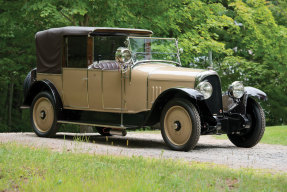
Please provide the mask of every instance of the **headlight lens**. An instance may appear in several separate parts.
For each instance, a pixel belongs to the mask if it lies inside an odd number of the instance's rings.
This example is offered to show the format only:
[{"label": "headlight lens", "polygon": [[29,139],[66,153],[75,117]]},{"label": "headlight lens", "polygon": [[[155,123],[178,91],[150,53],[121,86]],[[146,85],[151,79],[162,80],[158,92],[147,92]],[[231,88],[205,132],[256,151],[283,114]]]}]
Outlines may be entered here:
[{"label": "headlight lens", "polygon": [[239,81],[236,81],[232,83],[229,87],[228,92],[231,97],[239,99],[240,98],[244,95],[244,87],[243,83]]},{"label": "headlight lens", "polygon": [[203,94],[204,98],[205,99],[211,98],[210,97],[212,94],[213,90],[212,86],[209,82],[205,81],[202,81],[204,82],[200,82],[197,86],[196,89]]},{"label": "headlight lens", "polygon": [[129,49],[123,47],[119,47],[116,52],[115,56],[115,60],[120,63],[129,63],[131,60],[131,54],[129,50]]}]

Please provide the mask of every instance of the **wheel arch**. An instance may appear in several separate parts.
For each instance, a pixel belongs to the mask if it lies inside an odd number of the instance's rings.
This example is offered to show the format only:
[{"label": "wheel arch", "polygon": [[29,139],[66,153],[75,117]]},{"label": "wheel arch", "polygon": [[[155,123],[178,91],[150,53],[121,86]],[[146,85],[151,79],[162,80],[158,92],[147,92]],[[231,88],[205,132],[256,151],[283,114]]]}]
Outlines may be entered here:
[{"label": "wheel arch", "polygon": [[58,110],[62,109],[63,107],[62,100],[56,88],[51,81],[47,80],[43,80],[39,81],[36,81],[31,85],[27,94],[24,100],[23,106],[28,106],[30,107],[36,95],[42,91],[46,91],[50,92],[55,102],[55,105]]},{"label": "wheel arch", "polygon": [[204,100],[204,96],[198,91],[194,89],[188,88],[170,88],[161,93],[156,99],[153,104],[150,112],[146,119],[145,124],[148,125],[153,125],[159,122],[161,113],[164,107],[171,99],[178,98],[182,98],[186,99],[190,101],[196,106],[197,106],[197,101],[201,101]]},{"label": "wheel arch", "polygon": [[259,89],[252,87],[245,87],[244,90],[246,95],[249,97],[257,98],[261,100],[266,101],[268,99],[267,94]]}]

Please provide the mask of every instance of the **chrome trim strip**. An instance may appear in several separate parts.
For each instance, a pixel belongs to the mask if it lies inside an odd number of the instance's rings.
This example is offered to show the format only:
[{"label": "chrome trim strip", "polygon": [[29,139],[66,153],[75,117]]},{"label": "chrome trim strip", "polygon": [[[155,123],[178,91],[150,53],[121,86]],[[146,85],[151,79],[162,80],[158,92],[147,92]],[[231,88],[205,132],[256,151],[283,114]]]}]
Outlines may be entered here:
[{"label": "chrome trim strip", "polygon": [[122,108],[117,108],[105,107],[104,109],[117,110],[122,111]]},{"label": "chrome trim strip", "polygon": [[70,124],[81,125],[94,126],[103,127],[114,128],[121,129],[125,129],[128,128],[123,126],[119,126],[105,125],[101,124],[85,123],[77,122],[67,121],[63,121],[59,120],[58,122],[57,120],[57,123]]},{"label": "chrome trim strip", "polygon": [[[87,108],[80,108],[78,107],[76,108],[68,106],[64,106],[63,108],[65,109],[78,110],[88,111],[103,112],[119,113],[121,113],[121,110],[120,109],[116,110],[118,109],[103,109]],[[125,109],[124,114],[131,114],[143,112],[149,111],[151,109],[143,109],[135,111],[131,110],[126,110]]]}]

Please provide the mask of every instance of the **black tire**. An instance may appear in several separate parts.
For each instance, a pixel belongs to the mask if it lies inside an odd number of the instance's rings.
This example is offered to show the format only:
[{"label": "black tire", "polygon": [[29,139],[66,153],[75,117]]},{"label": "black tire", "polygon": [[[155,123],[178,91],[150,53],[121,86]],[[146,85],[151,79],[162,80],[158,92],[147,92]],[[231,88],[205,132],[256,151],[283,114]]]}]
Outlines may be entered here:
[{"label": "black tire", "polygon": [[254,146],[260,141],[263,136],[265,129],[265,116],[262,108],[254,99],[250,98],[249,98],[247,102],[247,108],[246,112],[248,117],[251,121],[251,127],[248,131],[248,132],[241,134],[227,134],[229,139],[235,146],[240,147],[246,148],[250,148]]},{"label": "black tire", "polygon": [[195,106],[189,101],[185,99],[177,98],[168,102],[163,109],[161,116],[160,122],[161,128],[161,133],[163,138],[165,142],[171,149],[179,151],[189,151],[195,147],[199,139],[201,132],[201,123],[199,114]]},{"label": "black tire", "polygon": [[58,113],[55,106],[55,102],[52,96],[49,92],[43,91],[45,92],[40,92],[34,99],[31,106],[30,111],[30,118],[32,127],[37,136],[42,137],[51,137],[55,136],[56,132],[58,131],[57,116]]},{"label": "black tire", "polygon": [[29,88],[31,83],[31,70],[27,75],[24,81],[23,88],[25,98],[26,97],[28,93]]},{"label": "black tire", "polygon": [[36,68],[35,68],[29,72],[26,77],[23,84],[24,97],[26,97],[28,94],[29,89],[32,83],[34,82],[35,78]]},{"label": "black tire", "polygon": [[98,127],[96,127],[97,132],[101,135],[104,136],[111,136],[111,134],[109,132],[110,128]]}]

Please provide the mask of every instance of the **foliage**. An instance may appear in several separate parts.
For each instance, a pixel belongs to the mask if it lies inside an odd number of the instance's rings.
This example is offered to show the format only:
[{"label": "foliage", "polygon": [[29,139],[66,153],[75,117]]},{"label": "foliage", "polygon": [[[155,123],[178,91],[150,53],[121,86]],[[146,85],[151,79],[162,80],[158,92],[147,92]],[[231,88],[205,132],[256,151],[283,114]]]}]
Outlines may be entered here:
[{"label": "foliage", "polygon": [[195,191],[227,191],[231,190],[242,191],[284,191],[287,186],[287,174],[275,174],[260,172],[250,169],[245,169],[235,170],[219,166],[201,163],[190,163],[172,160],[156,159],[146,159],[142,157],[122,157],[91,155],[87,154],[77,154],[69,152],[65,152],[59,153],[46,150],[33,149],[26,147],[22,147],[11,144],[0,144],[0,153],[1,157],[0,162],[0,190],[3,191],[190,191],[191,189]]},{"label": "foliage", "polygon": [[282,25],[287,26],[287,1],[283,0],[271,0],[267,2],[267,4],[270,9],[271,10],[274,17],[276,21],[279,25]]},{"label": "foliage", "polygon": [[135,0],[126,1],[120,0],[109,0],[58,1],[53,0],[39,1],[35,0],[27,1],[13,0],[15,1],[0,0],[0,119],[0,130],[9,131],[30,130],[28,121],[29,111],[22,111],[18,108],[23,100],[22,85],[27,72],[36,66],[34,36],[36,32],[50,28],[70,25],[144,28],[153,30],[154,36],[175,37],[179,39],[179,45],[185,50],[180,59],[185,67],[208,68],[207,53],[212,50],[214,68],[222,76],[222,84],[225,89],[234,80],[241,80],[247,85],[256,87],[265,91],[269,97],[268,102],[263,103],[266,114],[268,124],[286,124],[287,118],[287,63],[287,4],[285,0],[183,0],[179,1],[165,0],[161,1]]}]

